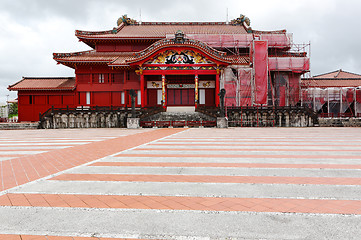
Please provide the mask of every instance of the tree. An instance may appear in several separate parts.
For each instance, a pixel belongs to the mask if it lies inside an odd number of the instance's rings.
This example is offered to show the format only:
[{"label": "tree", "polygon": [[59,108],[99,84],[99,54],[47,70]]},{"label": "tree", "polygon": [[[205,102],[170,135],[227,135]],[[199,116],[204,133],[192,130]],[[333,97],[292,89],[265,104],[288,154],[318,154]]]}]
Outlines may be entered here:
[{"label": "tree", "polygon": [[16,103],[10,103],[9,108],[9,117],[16,116],[18,115],[18,104]]}]

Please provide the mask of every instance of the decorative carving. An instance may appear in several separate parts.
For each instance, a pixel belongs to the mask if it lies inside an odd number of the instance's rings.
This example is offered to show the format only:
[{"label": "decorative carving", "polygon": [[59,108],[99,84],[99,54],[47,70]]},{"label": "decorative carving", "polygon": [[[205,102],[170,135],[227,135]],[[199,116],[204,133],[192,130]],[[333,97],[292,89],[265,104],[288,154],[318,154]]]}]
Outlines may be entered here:
[{"label": "decorative carving", "polygon": [[152,82],[152,86],[155,88],[159,88],[160,84],[156,82]]},{"label": "decorative carving", "polygon": [[124,15],[118,19],[117,23],[118,27],[121,23],[124,23],[126,25],[135,25],[137,23],[136,20],[129,18],[128,18],[126,14]]},{"label": "decorative carving", "polygon": [[[191,45],[192,47],[196,46],[204,51],[216,56],[217,57],[223,59],[225,59],[227,54],[224,52],[222,52],[210,47],[205,43],[194,39],[189,39],[185,38],[184,45]],[[134,53],[134,57],[137,58],[145,58],[150,55],[154,51],[164,46],[174,44],[174,39],[163,39],[156,42],[144,50],[140,51],[141,52]]]},{"label": "decorative carving", "polygon": [[184,35],[184,33],[180,30],[178,30],[175,34],[174,42],[178,44],[183,44],[185,40]]},{"label": "decorative carving", "polygon": [[231,20],[231,25],[239,25],[243,24],[244,21],[247,25],[248,26],[250,26],[250,19],[244,15],[242,14],[240,14],[240,17],[235,19]]},{"label": "decorative carving", "polygon": [[167,50],[159,54],[151,60],[145,63],[148,64],[211,64],[214,63],[210,61],[200,54],[191,50],[184,50],[180,52],[177,52],[173,50]]}]

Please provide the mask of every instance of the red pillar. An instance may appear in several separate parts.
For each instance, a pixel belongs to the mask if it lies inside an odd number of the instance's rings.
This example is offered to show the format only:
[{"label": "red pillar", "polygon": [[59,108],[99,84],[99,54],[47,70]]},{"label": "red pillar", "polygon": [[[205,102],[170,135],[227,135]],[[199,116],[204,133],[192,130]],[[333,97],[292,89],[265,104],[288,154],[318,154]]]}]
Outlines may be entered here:
[{"label": "red pillar", "polygon": [[145,107],[145,89],[144,76],[142,73],[140,76],[140,83],[141,87],[140,85],[141,91],[141,106],[142,108]]},{"label": "red pillar", "polygon": [[219,105],[219,97],[218,95],[220,91],[220,82],[219,75],[218,70],[216,76],[215,96],[215,103],[217,108]]},{"label": "red pillar", "polygon": [[167,108],[166,101],[166,81],[164,73],[162,76],[162,105],[165,110]]},{"label": "red pillar", "polygon": [[195,108],[197,108],[199,103],[198,88],[199,81],[198,80],[198,74],[196,74],[195,77]]}]

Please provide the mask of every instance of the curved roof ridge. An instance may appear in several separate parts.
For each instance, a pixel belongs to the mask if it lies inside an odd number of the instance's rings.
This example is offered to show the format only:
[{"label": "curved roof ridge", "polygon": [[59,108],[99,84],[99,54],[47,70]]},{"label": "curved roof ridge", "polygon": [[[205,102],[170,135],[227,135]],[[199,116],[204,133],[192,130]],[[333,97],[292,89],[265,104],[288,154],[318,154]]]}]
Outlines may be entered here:
[{"label": "curved roof ridge", "polygon": [[256,30],[252,30],[252,33],[255,34],[286,34],[287,32],[287,30],[286,29],[282,29],[280,30],[272,30],[268,31]]},{"label": "curved roof ridge", "polygon": [[117,27],[115,27],[111,30],[97,31],[91,31],[79,30],[75,30],[75,34],[76,36],[89,35],[98,35],[111,34],[115,34],[119,32],[125,25],[126,24],[122,23]]},{"label": "curved roof ridge", "polygon": [[89,53],[94,52],[96,52],[96,50],[92,49],[94,50],[89,50],[76,52],[64,53],[53,53],[53,58],[58,58],[67,57],[78,56]]}]

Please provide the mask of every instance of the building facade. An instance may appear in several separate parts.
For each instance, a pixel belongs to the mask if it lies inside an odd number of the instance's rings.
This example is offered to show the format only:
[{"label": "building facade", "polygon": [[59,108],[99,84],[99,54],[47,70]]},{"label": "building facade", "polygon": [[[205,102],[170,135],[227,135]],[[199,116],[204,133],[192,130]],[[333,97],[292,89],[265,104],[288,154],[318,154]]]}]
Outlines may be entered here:
[{"label": "building facade", "polygon": [[311,108],[316,112],[318,112],[320,117],[361,117],[361,75],[344,71],[342,69],[334,71],[309,78],[303,78],[301,86],[302,88],[302,104]]},{"label": "building facade", "polygon": [[91,47],[89,51],[70,53],[54,53],[52,58],[59,63],[74,69],[76,77],[64,78],[24,78],[7,89],[18,92],[19,121],[39,121],[39,113],[43,113],[52,107],[61,108],[74,108],[82,106],[131,107],[130,93],[133,89],[136,94],[136,107],[143,108],[161,106],[165,109],[176,106],[199,107],[218,107],[220,103],[219,96],[220,89],[226,89],[225,106],[292,106],[300,104],[301,93],[300,89],[301,75],[309,71],[309,59],[304,49],[295,49],[292,40],[292,35],[283,30],[279,31],[256,31],[251,28],[249,19],[242,15],[228,23],[222,22],[138,22],[124,15],[117,21],[117,26],[111,30],[98,32],[81,31],[77,30],[75,34],[79,40]]}]

